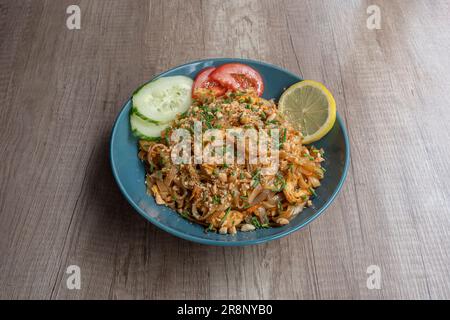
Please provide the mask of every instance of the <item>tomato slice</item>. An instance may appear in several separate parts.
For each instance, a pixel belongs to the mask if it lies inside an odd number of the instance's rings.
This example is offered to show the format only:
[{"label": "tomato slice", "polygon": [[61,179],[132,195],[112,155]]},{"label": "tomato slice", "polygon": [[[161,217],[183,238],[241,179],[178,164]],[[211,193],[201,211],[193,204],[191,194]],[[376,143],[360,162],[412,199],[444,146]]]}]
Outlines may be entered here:
[{"label": "tomato slice", "polygon": [[210,76],[211,73],[217,69],[214,67],[208,67],[201,70],[197,75],[194,80],[192,91],[192,95],[195,99],[199,94],[199,89],[205,89],[210,90],[213,95],[217,97],[225,94],[227,89],[217,82],[211,79]]},{"label": "tomato slice", "polygon": [[218,67],[210,74],[210,78],[221,84],[225,87],[234,90],[243,90],[251,88],[255,89],[258,96],[261,96],[264,90],[264,83],[262,78],[260,74],[254,69],[247,65],[239,63],[228,63]]}]

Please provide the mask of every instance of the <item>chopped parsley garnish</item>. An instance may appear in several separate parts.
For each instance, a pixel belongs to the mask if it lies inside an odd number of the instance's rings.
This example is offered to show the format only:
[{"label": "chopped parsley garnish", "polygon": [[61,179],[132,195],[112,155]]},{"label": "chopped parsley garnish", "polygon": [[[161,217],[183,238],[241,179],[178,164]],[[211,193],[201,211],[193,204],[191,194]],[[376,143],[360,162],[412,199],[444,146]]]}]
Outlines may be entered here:
[{"label": "chopped parsley garnish", "polygon": [[266,120],[267,117],[264,111],[262,111],[261,114],[261,118],[262,120]]},{"label": "chopped parsley garnish", "polygon": [[258,219],[256,218],[258,217],[253,216],[251,220],[251,223],[257,228],[261,228],[261,225]]},{"label": "chopped parsley garnish", "polygon": [[187,218],[189,217],[189,213],[186,211],[182,211],[180,214],[182,217]]},{"label": "chopped parsley garnish", "polygon": [[226,220],[226,219],[228,216],[231,210],[231,207],[228,207],[225,212],[225,214],[223,218],[221,219],[220,224],[221,226]]},{"label": "chopped parsley garnish", "polygon": [[255,216],[253,216],[251,220],[251,222],[257,229],[262,228],[269,228],[269,224],[268,222],[261,224],[257,217]]},{"label": "chopped parsley garnish", "polygon": [[216,118],[215,117],[212,113],[207,106],[201,106],[202,111],[201,115],[202,119],[205,123],[205,124],[208,129],[212,129],[213,127],[211,121],[212,121]]},{"label": "chopped parsley garnish", "polygon": [[257,169],[254,174],[252,178],[252,186],[253,188],[259,185],[260,184],[261,174],[260,169]]},{"label": "chopped parsley garnish", "polygon": [[283,211],[282,203],[283,202],[279,201],[278,200],[277,207],[280,212]]},{"label": "chopped parsley garnish", "polygon": [[268,228],[270,227],[268,222],[261,224],[257,217],[255,216],[253,216],[251,220],[251,222],[255,227],[256,228],[258,229],[263,228]]},{"label": "chopped parsley garnish", "polygon": [[165,143],[168,145],[170,145],[169,134],[170,128],[166,128],[164,134]]},{"label": "chopped parsley garnish", "polygon": [[277,173],[275,177],[275,178],[274,184],[275,188],[271,190],[274,192],[279,192],[283,191],[286,185],[286,182],[283,176],[279,173]]},{"label": "chopped parsley garnish", "polygon": [[286,142],[287,136],[287,130],[285,127],[283,130],[282,140],[281,138],[281,143],[279,143],[278,148],[278,149],[282,149],[285,142]]},{"label": "chopped parsley garnish", "polygon": [[243,208],[243,209],[247,209],[251,207],[252,206],[248,203],[246,203]]},{"label": "chopped parsley garnish", "polygon": [[307,158],[312,161],[313,160],[315,159],[306,153],[302,155],[302,156]]},{"label": "chopped parsley garnish", "polygon": [[184,118],[190,114],[188,113],[190,112],[186,111],[180,114],[180,118]]},{"label": "chopped parsley garnish", "polygon": [[287,130],[285,127],[283,130],[282,143],[286,142],[287,136]]},{"label": "chopped parsley garnish", "polygon": [[211,123],[209,122],[211,121],[205,120],[205,123],[208,129],[213,129],[213,127]]},{"label": "chopped parsley garnish", "polygon": [[219,196],[218,195],[214,195],[212,198],[213,205],[214,204],[220,204],[221,202],[221,200]]}]

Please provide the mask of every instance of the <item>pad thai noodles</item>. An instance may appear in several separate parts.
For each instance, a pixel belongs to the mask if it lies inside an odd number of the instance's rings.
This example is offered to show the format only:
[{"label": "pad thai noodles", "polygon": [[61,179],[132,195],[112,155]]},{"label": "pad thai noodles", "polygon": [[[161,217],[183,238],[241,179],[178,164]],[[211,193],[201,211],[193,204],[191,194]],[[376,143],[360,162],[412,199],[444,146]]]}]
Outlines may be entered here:
[{"label": "pad thai noodles", "polygon": [[[323,158],[323,151],[302,144],[302,134],[286,121],[274,102],[263,99],[250,90],[238,92],[229,92],[221,97],[195,100],[187,112],[178,116],[163,133],[158,141],[139,140],[139,157],[146,165],[146,184],[148,192],[153,195],[157,204],[172,208],[185,218],[205,226],[206,231],[216,231],[222,234],[235,234],[238,230],[243,231],[286,225],[307,206],[311,206],[315,191],[324,175],[324,170],[321,165]],[[195,121],[201,121],[204,130],[214,128],[226,136],[226,129],[235,128],[251,128],[267,130],[277,128],[279,132],[278,159],[278,169],[270,174],[261,174],[262,165],[250,163],[247,153],[244,163],[218,164],[204,163],[195,164],[193,154],[191,163],[181,164],[174,164],[171,158],[171,153],[176,144],[170,138],[174,129],[183,128],[192,131]],[[203,145],[208,145],[213,139],[203,139]]]}]

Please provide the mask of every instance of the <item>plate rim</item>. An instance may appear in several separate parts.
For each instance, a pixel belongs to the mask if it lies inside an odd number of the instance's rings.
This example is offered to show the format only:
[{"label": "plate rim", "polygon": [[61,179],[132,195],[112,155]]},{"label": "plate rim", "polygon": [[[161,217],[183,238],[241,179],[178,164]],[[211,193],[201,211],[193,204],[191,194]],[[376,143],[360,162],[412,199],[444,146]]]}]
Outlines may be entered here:
[{"label": "plate rim", "polygon": [[[346,179],[350,163],[350,144],[347,129],[343,121],[338,112],[336,112],[336,119],[343,133],[345,148],[345,161],[342,175],[336,188],[321,208],[309,218],[299,225],[276,234],[257,239],[236,241],[223,241],[211,239],[207,239],[187,234],[172,228],[160,222],[149,215],[133,201],[119,178],[113,156],[115,134],[118,123],[131,100],[131,95],[121,108],[114,122],[110,136],[110,146],[109,155],[112,172],[115,180],[122,194],[130,205],[142,216],[149,222],[168,233],[177,237],[193,242],[207,245],[222,246],[246,246],[260,244],[279,239],[289,235],[304,228],[325,212],[338,195]],[[240,58],[210,58],[191,61],[171,68],[159,73],[143,84],[148,83],[160,77],[167,72],[174,71],[192,64],[217,61],[249,63],[259,64],[268,67],[273,68],[288,74],[303,81],[303,79],[297,75],[281,67],[262,61]]]}]

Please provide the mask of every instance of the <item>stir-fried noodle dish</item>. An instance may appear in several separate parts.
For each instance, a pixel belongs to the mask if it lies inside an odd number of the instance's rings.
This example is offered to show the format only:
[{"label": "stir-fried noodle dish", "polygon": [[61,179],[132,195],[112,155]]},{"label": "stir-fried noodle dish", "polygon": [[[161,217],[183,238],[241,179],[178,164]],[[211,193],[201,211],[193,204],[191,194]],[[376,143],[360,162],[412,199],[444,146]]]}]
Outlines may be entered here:
[{"label": "stir-fried noodle dish", "polygon": [[[302,134],[286,121],[274,102],[263,99],[251,90],[246,91],[229,92],[222,96],[204,99],[195,99],[187,111],[177,116],[163,132],[161,138],[153,141],[139,140],[139,157],[146,165],[146,184],[148,192],[153,195],[157,204],[169,206],[185,218],[205,226],[205,230],[225,234],[234,234],[238,231],[251,231],[256,229],[286,225],[306,207],[311,206],[315,191],[324,175],[324,170],[321,165],[324,151],[302,144]],[[226,160],[227,153],[238,154],[242,150],[243,161],[223,161],[219,163],[197,161],[195,153],[188,154],[188,160],[178,164],[173,161],[173,154],[177,152],[180,140],[173,140],[173,133],[178,129],[184,129],[192,134],[192,139],[188,140],[190,150],[194,150],[196,140],[194,136],[197,127],[203,135],[199,141],[204,150],[208,145],[215,146],[217,141],[228,141],[231,129],[264,131],[271,137],[277,128],[277,141],[270,140],[268,154],[277,156],[276,166],[274,170],[264,170],[273,167],[274,160],[264,163],[251,161],[251,151],[253,144],[244,138],[244,144],[225,145],[222,153],[216,151],[213,155]],[[205,135],[205,131],[213,129],[214,135]]]}]

